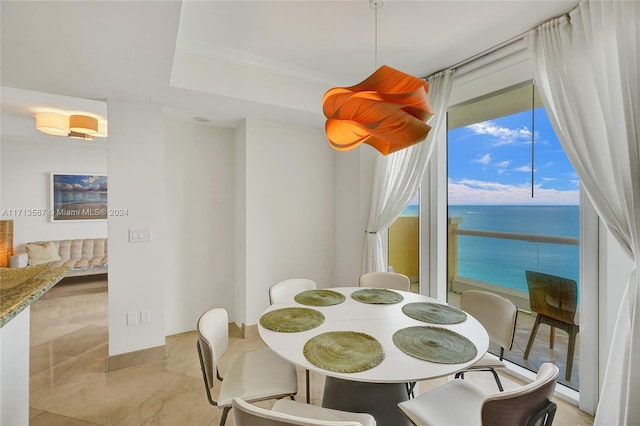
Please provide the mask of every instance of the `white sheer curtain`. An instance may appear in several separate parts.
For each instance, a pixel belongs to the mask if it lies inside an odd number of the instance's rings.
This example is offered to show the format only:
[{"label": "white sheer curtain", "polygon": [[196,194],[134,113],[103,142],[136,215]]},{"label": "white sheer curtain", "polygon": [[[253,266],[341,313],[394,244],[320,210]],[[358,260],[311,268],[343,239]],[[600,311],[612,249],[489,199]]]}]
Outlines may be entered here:
[{"label": "white sheer curtain", "polygon": [[384,260],[381,233],[391,225],[409,203],[419,187],[423,175],[436,143],[436,137],[440,132],[442,126],[446,125],[446,113],[453,80],[454,70],[448,70],[428,78],[429,88],[429,99],[435,114],[430,123],[432,128],[425,141],[386,156],[378,156],[374,168],[370,213],[365,238],[365,248],[362,269],[363,273],[387,270]]},{"label": "white sheer curtain", "polygon": [[583,1],[566,17],[555,19],[530,32],[525,39],[534,59],[535,66],[534,77],[540,88],[545,108],[565,150],[601,218],[635,263],[624,291],[615,326],[595,420],[596,425],[640,425],[640,294],[639,290],[640,246],[640,89],[639,85],[640,1]]}]

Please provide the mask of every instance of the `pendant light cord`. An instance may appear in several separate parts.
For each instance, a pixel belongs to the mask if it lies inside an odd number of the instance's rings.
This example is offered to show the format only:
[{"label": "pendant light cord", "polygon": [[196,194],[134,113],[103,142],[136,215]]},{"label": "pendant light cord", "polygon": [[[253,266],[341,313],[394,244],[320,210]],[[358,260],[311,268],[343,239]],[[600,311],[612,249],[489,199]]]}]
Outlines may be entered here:
[{"label": "pendant light cord", "polygon": [[383,3],[383,0],[370,0],[369,3],[370,8],[374,9],[374,69],[378,69],[378,9],[382,7]]},{"label": "pendant light cord", "polygon": [[377,58],[378,52],[378,18],[377,20],[378,14],[378,10],[377,7],[374,11],[374,29],[375,33],[374,50],[374,69],[377,69],[378,65],[378,56]]}]

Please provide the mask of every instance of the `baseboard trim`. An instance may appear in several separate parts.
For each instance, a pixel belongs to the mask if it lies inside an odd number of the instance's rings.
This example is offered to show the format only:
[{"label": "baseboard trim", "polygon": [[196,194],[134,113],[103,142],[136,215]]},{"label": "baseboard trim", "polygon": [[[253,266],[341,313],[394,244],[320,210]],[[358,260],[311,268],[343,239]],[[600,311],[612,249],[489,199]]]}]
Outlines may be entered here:
[{"label": "baseboard trim", "polygon": [[257,324],[247,326],[247,325],[243,323],[241,333],[242,331],[242,337],[245,339],[254,338],[259,336],[258,328]]},{"label": "baseboard trim", "polygon": [[110,372],[150,362],[162,360],[168,358],[166,344],[160,346],[148,348],[136,351],[110,356],[105,359],[105,372]]}]

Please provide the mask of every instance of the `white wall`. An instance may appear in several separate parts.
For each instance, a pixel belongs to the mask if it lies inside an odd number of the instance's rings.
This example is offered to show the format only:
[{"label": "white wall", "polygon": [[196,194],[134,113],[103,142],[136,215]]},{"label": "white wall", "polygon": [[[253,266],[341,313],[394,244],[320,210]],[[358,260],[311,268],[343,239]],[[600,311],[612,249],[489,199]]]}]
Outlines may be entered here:
[{"label": "white wall", "polygon": [[[108,163],[109,167],[109,208],[128,210],[127,216],[110,216],[108,220],[109,255],[109,355],[115,355],[158,346],[165,345],[165,239],[166,195],[165,166],[165,137],[163,108],[157,105],[109,99],[108,103],[109,125]],[[151,230],[153,241],[132,243],[128,242],[128,231],[140,228]],[[138,316],[144,309],[151,312],[151,322],[127,327],[127,312]]]},{"label": "white wall", "polygon": [[[62,172],[107,174],[107,164],[106,141],[100,140],[89,142],[81,142],[65,138],[45,135],[33,129],[34,134],[30,136],[19,136],[3,134],[1,147],[2,207],[8,211],[15,209],[33,209],[44,212],[50,209],[50,172]],[[14,220],[14,252],[24,252],[24,243],[35,241],[80,238],[107,237],[107,221],[51,222],[48,215],[30,216],[22,214],[1,217]],[[33,127],[32,119],[29,126]]]},{"label": "white wall", "polygon": [[358,279],[362,272],[362,265],[364,254],[365,231],[368,223],[373,175],[375,160],[379,153],[373,148],[368,145],[363,144],[353,150],[335,153],[336,170],[334,187],[336,204],[335,214],[335,260],[336,264],[334,280],[336,286],[350,286],[357,285]]},{"label": "white wall", "polygon": [[[268,305],[268,288],[276,282],[291,277],[306,277],[315,281],[320,288],[334,285],[334,152],[326,143],[324,132],[320,129],[263,120],[249,119],[245,125],[245,147],[238,152],[245,155],[246,175],[245,188],[238,188],[237,194],[246,196],[246,281],[236,283],[246,290],[246,317],[234,320],[248,325],[256,324],[261,313]],[[239,214],[235,220],[244,220]]]},{"label": "white wall", "polygon": [[165,269],[166,331],[168,335],[193,330],[200,314],[213,307],[223,307],[233,314],[234,262],[234,207],[234,130],[166,120],[166,240]]}]

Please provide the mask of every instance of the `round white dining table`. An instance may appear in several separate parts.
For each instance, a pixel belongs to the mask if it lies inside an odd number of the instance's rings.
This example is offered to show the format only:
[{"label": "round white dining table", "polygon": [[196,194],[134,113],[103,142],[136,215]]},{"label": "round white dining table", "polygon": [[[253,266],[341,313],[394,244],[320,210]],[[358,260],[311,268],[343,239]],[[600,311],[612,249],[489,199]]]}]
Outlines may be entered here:
[{"label": "round white dining table", "polygon": [[[354,411],[366,411],[373,414],[379,426],[409,424],[397,408],[397,403],[408,398],[404,384],[450,375],[471,365],[486,353],[489,343],[489,337],[483,326],[468,313],[463,321],[455,324],[430,324],[410,317],[403,312],[403,305],[415,302],[440,303],[434,299],[415,293],[390,290],[402,296],[402,302],[387,304],[364,303],[351,297],[352,292],[364,289],[360,287],[338,287],[325,289],[340,293],[345,296],[343,302],[329,306],[309,306],[298,303],[293,299],[272,305],[264,311],[263,315],[279,309],[295,307],[312,309],[323,313],[324,321],[316,327],[305,331],[293,332],[272,331],[259,324],[259,333],[264,342],[281,357],[301,367],[327,376],[323,399],[323,406]],[[364,333],[376,339],[382,346],[384,358],[378,365],[364,371],[349,373],[333,371],[316,366],[305,357],[303,350],[306,343],[315,336],[334,331],[344,331]],[[469,339],[477,350],[475,357],[465,362],[457,363],[426,361],[407,354],[400,350],[393,341],[393,335],[399,330],[413,326],[427,326],[449,329]]]}]

